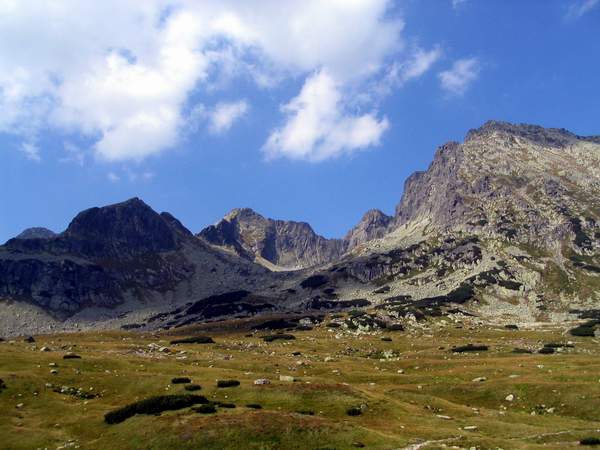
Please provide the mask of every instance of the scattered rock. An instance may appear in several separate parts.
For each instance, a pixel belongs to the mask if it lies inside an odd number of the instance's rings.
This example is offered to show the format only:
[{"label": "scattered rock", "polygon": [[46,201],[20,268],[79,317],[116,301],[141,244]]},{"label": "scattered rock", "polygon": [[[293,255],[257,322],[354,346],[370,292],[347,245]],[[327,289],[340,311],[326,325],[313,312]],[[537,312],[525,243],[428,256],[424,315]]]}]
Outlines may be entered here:
[{"label": "scattered rock", "polygon": [[510,394],[505,397],[505,400],[509,402],[513,402],[515,398],[514,394]]},{"label": "scattered rock", "polygon": [[485,377],[478,377],[471,380],[474,382],[483,382],[487,381],[487,378]]},{"label": "scattered rock", "polygon": [[44,346],[39,350],[42,352],[49,352],[52,350],[49,347],[45,346]]},{"label": "scattered rock", "polygon": [[286,375],[280,375],[279,378],[280,381],[288,382],[292,382],[296,381],[296,378],[292,376]]},{"label": "scattered rock", "polygon": [[269,379],[263,378],[259,379],[254,380],[254,385],[267,385],[271,383]]}]

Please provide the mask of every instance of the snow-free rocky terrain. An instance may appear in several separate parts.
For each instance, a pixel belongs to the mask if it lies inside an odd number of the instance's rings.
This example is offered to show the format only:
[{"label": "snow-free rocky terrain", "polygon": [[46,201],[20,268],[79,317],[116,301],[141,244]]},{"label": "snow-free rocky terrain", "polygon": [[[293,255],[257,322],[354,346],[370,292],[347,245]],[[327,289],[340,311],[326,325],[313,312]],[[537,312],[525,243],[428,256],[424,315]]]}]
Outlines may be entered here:
[{"label": "snow-free rocky terrain", "polygon": [[373,209],[343,239],[326,239],[316,234],[308,224],[268,219],[249,209],[235,209],[218,223],[194,235],[169,213],[157,213],[139,199],[84,211],[75,217],[65,232],[54,234],[48,230],[32,229],[0,247],[0,334],[5,336],[64,330],[117,328],[151,330],[261,314],[315,315],[343,309],[368,308],[373,327],[449,314],[470,315],[500,323],[561,322],[600,313],[600,137],[580,137],[565,130],[490,121],[478,129],[469,131],[463,143],[450,142],[440,146],[428,170],[414,173],[406,180],[402,197],[392,217]]}]

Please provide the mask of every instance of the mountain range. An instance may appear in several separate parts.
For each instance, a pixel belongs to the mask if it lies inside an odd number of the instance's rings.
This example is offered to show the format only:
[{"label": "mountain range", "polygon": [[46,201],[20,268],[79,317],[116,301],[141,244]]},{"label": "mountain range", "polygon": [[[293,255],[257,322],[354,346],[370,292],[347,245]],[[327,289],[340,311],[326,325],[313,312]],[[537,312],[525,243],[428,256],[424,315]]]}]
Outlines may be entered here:
[{"label": "mountain range", "polygon": [[129,327],[147,329],[266,313],[290,313],[360,307],[372,307],[381,315],[414,321],[431,314],[470,314],[501,321],[555,321],[600,308],[600,136],[580,137],[566,130],[493,121],[467,133],[464,143],[450,142],[438,148],[429,169],[409,176],[393,217],[372,209],[341,239],[327,239],[315,233],[308,223],[269,219],[248,208],[234,209],[217,223],[193,234],[169,213],[157,213],[139,199],[80,212],[64,232],[56,234],[41,228],[29,229],[0,247],[0,328],[7,334],[65,329]]}]

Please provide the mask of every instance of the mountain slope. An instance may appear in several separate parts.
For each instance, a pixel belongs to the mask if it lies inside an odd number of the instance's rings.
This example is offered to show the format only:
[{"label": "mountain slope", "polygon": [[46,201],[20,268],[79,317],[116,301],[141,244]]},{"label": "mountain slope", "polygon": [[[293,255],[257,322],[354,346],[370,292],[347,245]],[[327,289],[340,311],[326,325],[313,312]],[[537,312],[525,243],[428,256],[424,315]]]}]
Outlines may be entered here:
[{"label": "mountain slope", "polygon": [[[52,238],[12,239],[0,248],[0,298],[26,302],[42,308],[57,317],[65,318],[91,307],[114,308],[125,303],[132,298],[138,302],[167,297],[176,302],[182,286],[203,286],[192,289],[192,296],[219,291],[223,283],[244,283],[242,279],[250,273],[262,274],[264,270],[218,252],[198,240],[169,213],[158,214],[142,201],[135,198],[125,202],[84,211],[75,217],[65,232]],[[190,289],[182,298],[188,299]]]},{"label": "mountain slope", "polygon": [[316,271],[324,280],[312,295],[323,297],[334,292],[337,298],[363,298],[396,315],[438,313],[441,305],[460,304],[474,314],[534,321],[564,318],[569,310],[598,308],[600,296],[600,139],[596,137],[581,137],[564,130],[488,121],[483,127],[468,133],[464,143],[451,142],[439,148],[430,167],[409,177],[388,234],[355,248],[325,271]]}]

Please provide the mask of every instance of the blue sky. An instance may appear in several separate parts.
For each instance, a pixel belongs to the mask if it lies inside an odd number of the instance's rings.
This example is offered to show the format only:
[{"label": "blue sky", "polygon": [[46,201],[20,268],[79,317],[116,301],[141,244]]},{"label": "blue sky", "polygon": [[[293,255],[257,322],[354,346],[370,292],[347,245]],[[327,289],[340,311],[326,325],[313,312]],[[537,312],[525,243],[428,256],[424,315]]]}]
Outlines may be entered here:
[{"label": "blue sky", "polygon": [[600,0],[348,0],[280,2],[157,0],[142,3],[134,0],[87,1],[69,0],[62,2],[0,2],[0,157],[3,185],[0,195],[0,242],[30,226],[42,226],[61,232],[78,211],[139,196],[158,211],[170,211],[195,233],[236,207],[250,207],[269,217],[306,221],[326,237],[341,237],[369,208],[378,208],[391,215],[401,196],[404,181],[411,172],[426,169],[437,146],[449,140],[461,140],[467,131],[491,119],[564,127],[580,135],[600,134]]}]

